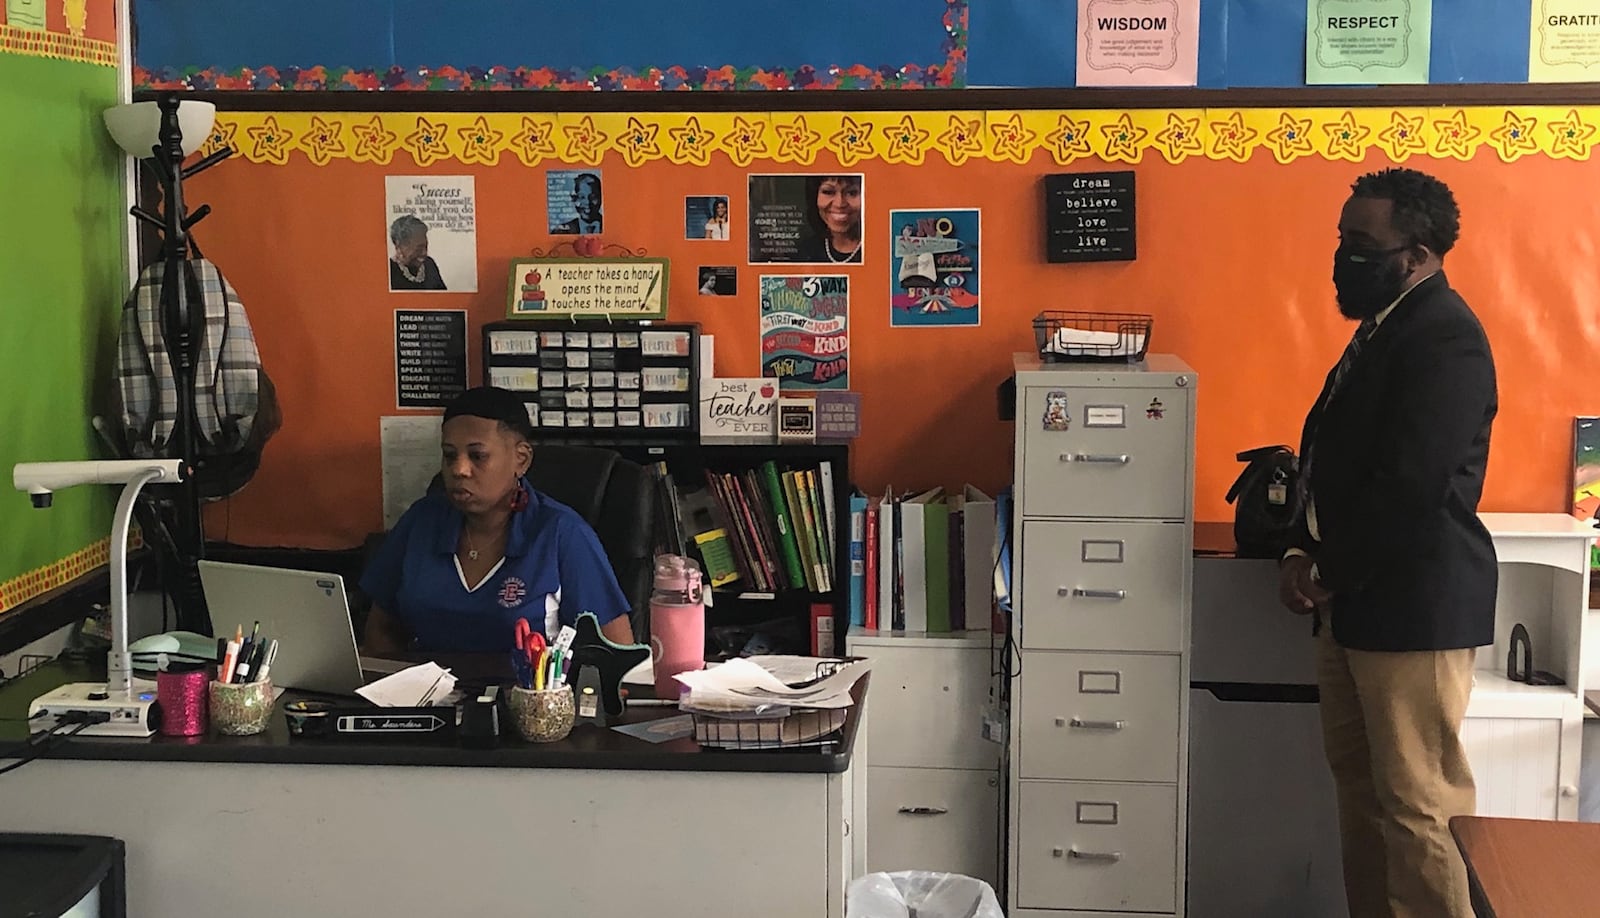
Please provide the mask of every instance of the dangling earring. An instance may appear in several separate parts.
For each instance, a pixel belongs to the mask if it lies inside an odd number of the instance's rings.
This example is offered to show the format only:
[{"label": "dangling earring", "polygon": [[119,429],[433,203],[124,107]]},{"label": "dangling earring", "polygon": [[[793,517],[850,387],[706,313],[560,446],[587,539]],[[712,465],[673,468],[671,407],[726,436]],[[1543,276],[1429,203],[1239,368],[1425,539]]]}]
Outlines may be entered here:
[{"label": "dangling earring", "polygon": [[510,498],[510,509],[514,512],[519,512],[525,509],[529,505],[530,499],[530,495],[526,487],[519,481]]}]

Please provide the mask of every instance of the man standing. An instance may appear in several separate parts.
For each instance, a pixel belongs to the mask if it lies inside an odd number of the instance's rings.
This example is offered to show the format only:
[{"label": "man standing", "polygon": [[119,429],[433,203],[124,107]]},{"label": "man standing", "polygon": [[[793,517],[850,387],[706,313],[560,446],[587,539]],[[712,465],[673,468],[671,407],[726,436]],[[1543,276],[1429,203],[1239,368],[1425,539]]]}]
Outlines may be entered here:
[{"label": "man standing", "polygon": [[1448,283],[1441,264],[1459,236],[1459,209],[1448,187],[1430,175],[1393,167],[1358,178],[1341,214],[1333,277],[1340,312],[1360,324],[1306,419],[1301,444],[1301,481],[1306,490],[1304,518],[1280,567],[1280,599],[1293,612],[1314,614],[1325,751],[1338,793],[1345,888],[1352,917],[1472,918],[1464,864],[1447,829],[1450,817],[1474,812],[1476,787],[1458,735],[1470,695],[1476,648],[1493,642],[1497,563],[1490,535],[1477,516],[1497,399],[1495,368],[1486,335],[1472,311]]},{"label": "man standing", "polygon": [[602,198],[601,181],[598,175],[586,172],[576,176],[573,181],[572,203],[577,214],[576,218],[557,225],[550,230],[554,234],[597,235],[602,232]]}]

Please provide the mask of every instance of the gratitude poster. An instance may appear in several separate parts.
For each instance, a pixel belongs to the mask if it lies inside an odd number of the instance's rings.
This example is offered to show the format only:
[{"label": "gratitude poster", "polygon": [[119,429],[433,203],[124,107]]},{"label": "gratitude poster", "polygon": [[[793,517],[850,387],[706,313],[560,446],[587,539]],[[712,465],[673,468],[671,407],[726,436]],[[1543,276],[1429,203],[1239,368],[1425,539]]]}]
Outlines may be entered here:
[{"label": "gratitude poster", "polygon": [[760,280],[761,344],[762,377],[778,377],[781,387],[817,389],[848,389],[848,277],[841,275],[761,275]]},{"label": "gratitude poster", "polygon": [[1529,82],[1600,82],[1600,4],[1593,0],[1532,0],[1532,14],[1528,76]]},{"label": "gratitude poster", "polygon": [[1428,82],[1431,41],[1431,0],[1308,0],[1306,81],[1308,85],[1350,84],[1419,84]]},{"label": "gratitude poster", "polygon": [[1078,0],[1077,84],[1081,86],[1193,86],[1197,84],[1199,17],[1199,0]]}]

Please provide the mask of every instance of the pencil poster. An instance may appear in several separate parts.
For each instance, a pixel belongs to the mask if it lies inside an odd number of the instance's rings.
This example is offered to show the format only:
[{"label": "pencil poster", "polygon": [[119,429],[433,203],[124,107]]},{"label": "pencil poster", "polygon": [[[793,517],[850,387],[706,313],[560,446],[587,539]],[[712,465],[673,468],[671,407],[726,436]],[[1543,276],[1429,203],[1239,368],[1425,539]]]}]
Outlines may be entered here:
[{"label": "pencil poster", "polygon": [[890,215],[893,257],[890,264],[891,304],[891,327],[976,326],[980,324],[979,293],[979,234],[980,212],[976,209],[940,209],[936,210],[891,210]]},{"label": "pencil poster", "polygon": [[848,277],[841,275],[761,275],[760,286],[762,376],[777,378],[783,388],[848,389]]}]

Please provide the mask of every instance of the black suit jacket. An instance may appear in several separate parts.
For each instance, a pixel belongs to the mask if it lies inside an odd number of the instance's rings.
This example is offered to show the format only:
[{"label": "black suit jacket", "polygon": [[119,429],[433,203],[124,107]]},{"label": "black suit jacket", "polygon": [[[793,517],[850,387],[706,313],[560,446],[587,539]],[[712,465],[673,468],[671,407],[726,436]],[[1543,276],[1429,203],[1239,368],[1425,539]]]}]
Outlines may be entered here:
[{"label": "black suit jacket", "polygon": [[1320,542],[1313,541],[1303,519],[1294,542],[1316,560],[1321,579],[1333,594],[1333,636],[1343,646],[1355,649],[1397,651],[1474,647],[1493,643],[1497,563],[1490,535],[1477,516],[1497,402],[1496,375],[1490,347],[1480,323],[1441,271],[1412,289],[1376,329],[1330,400],[1331,371],[1302,431],[1301,455],[1313,450],[1308,486],[1315,506]]}]

